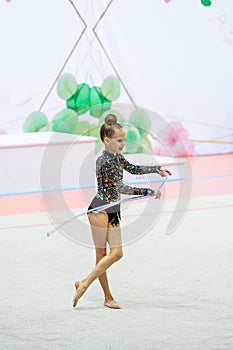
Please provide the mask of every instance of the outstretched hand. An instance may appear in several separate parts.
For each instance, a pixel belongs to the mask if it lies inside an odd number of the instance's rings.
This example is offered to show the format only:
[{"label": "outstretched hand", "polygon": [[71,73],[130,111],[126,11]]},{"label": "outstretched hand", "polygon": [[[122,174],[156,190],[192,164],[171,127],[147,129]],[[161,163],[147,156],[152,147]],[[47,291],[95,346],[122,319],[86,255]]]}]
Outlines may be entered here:
[{"label": "outstretched hand", "polygon": [[170,170],[162,168],[160,168],[160,173],[159,171],[160,176],[164,177],[168,175],[170,175],[171,177],[172,174]]},{"label": "outstretched hand", "polygon": [[172,173],[170,170],[165,169],[161,167],[160,170],[159,174],[161,175],[159,176],[166,177],[166,179],[162,181],[159,187],[160,188],[156,190],[155,189],[154,197],[155,195],[155,199],[160,199],[162,194],[161,193],[159,189],[163,186],[163,185],[167,179],[168,175],[170,175],[171,177]]},{"label": "outstretched hand", "polygon": [[155,199],[160,199],[161,197],[161,192],[158,190],[156,190],[154,195],[155,197]]}]

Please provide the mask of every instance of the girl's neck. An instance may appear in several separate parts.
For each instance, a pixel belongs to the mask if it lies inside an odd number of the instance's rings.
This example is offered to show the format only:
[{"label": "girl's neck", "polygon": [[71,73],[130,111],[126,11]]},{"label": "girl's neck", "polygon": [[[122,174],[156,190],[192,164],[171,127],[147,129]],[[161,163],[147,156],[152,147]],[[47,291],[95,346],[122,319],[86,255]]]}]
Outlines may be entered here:
[{"label": "girl's neck", "polygon": [[111,154],[115,156],[116,154],[116,152],[114,152],[110,150],[109,150],[107,146],[105,146],[105,150],[106,152]]}]

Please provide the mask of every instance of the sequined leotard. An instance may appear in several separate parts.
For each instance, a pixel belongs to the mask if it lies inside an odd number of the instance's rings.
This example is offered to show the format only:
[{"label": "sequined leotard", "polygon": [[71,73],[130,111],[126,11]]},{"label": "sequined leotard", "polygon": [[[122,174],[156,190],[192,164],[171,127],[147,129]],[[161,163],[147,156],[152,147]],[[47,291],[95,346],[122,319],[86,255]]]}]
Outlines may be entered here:
[{"label": "sequined leotard", "polygon": [[[121,194],[134,195],[145,195],[149,194],[154,195],[154,190],[147,188],[141,188],[133,187],[123,184],[123,170],[127,170],[126,171],[136,175],[137,174],[159,173],[161,166],[140,166],[132,164],[126,160],[122,154],[118,154],[114,155],[106,151],[104,151],[101,156],[97,159],[96,164],[96,173],[98,188],[97,194],[92,201],[88,209],[95,208],[110,202],[116,202],[120,201]],[[113,224],[117,224],[120,222],[116,219],[120,219],[120,205],[115,204],[117,205],[105,211],[107,211],[109,218],[109,223]]]}]

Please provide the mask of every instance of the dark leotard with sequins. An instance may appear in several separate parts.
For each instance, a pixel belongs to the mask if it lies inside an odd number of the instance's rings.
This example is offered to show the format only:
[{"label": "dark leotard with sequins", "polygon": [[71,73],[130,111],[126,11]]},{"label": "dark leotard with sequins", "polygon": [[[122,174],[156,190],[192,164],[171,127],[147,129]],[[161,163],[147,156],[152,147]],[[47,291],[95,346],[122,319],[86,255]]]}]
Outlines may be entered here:
[{"label": "dark leotard with sequins", "polygon": [[108,222],[112,225],[118,225],[121,218],[120,211],[120,205],[116,204],[120,201],[121,194],[134,195],[154,195],[154,190],[147,188],[140,188],[128,186],[123,183],[123,169],[132,174],[139,175],[150,173],[159,173],[161,166],[140,166],[132,164],[127,161],[122,154],[118,154],[114,155],[108,152],[104,151],[101,156],[97,159],[96,164],[96,173],[98,188],[97,194],[92,201],[88,209],[91,209],[99,207],[107,203],[116,202],[114,206],[108,209],[105,209],[108,215]]},{"label": "dark leotard with sequins", "polygon": [[118,154],[114,155],[105,151],[104,151],[102,155],[97,159],[96,164],[96,172],[98,188],[97,197],[107,202],[116,202],[120,200],[120,194],[135,195],[141,195],[154,194],[154,190],[147,188],[140,188],[128,186],[123,183],[123,170],[124,170],[132,174],[139,175],[151,173],[159,173],[161,166],[141,166],[132,164],[126,160],[122,154]]}]

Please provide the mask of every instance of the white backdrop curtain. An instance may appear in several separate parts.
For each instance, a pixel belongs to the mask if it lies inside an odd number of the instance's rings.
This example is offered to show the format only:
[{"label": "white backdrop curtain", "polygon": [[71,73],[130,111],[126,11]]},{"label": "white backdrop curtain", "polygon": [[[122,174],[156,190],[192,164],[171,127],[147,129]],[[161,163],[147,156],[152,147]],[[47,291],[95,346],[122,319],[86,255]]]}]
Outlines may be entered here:
[{"label": "white backdrop curtain", "polygon": [[[19,1],[13,0],[9,2],[1,0],[0,5],[0,129],[8,133],[21,133],[24,121],[31,112],[40,108],[51,119],[58,110],[64,109],[64,102],[56,95],[56,86],[51,88],[59,73],[69,72],[75,76],[78,83],[86,82],[91,85],[100,85],[107,75],[117,74],[123,83],[121,95],[116,102],[123,103],[133,103],[156,112],[169,121],[179,121],[187,131],[195,146],[195,154],[227,153],[233,150],[233,0],[212,0],[212,5],[208,7],[203,6],[200,0],[172,0],[168,2],[161,0],[78,0],[72,2],[68,0],[42,0],[38,1],[24,0]],[[75,8],[86,23],[87,27],[81,39],[70,56],[71,50],[84,29],[84,25]],[[95,28],[102,47],[91,30],[107,7],[106,13]],[[69,55],[66,65],[62,68]]]}]

